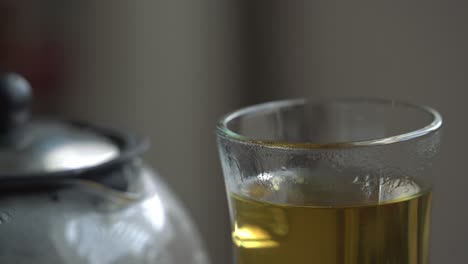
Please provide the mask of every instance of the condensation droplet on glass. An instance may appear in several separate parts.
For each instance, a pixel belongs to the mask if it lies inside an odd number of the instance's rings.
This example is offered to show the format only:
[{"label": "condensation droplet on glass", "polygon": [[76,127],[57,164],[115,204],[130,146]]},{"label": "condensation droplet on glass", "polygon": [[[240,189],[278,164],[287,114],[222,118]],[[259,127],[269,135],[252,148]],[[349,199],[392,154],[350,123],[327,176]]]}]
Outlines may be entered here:
[{"label": "condensation droplet on glass", "polygon": [[12,217],[9,213],[5,212],[0,212],[0,224],[4,224],[9,222],[9,220],[10,222]]},{"label": "condensation droplet on glass", "polygon": [[282,178],[278,177],[274,177],[272,181],[273,189],[277,191],[280,189],[280,186],[282,182]]},{"label": "condensation droplet on glass", "polygon": [[299,176],[294,179],[296,179],[296,183],[303,184],[305,181],[304,176]]}]

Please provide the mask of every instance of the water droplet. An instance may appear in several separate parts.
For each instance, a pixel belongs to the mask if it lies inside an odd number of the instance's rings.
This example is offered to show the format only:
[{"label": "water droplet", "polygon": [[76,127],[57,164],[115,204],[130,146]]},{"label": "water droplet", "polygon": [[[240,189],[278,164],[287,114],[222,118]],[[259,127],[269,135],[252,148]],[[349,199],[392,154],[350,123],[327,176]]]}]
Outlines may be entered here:
[{"label": "water droplet", "polygon": [[303,176],[299,176],[297,177],[296,178],[296,183],[302,184],[306,181],[305,180]]},{"label": "water droplet", "polygon": [[0,224],[4,224],[9,222],[11,221],[12,217],[9,213],[5,212],[0,212]]},{"label": "water droplet", "polygon": [[283,180],[283,179],[279,177],[275,177],[272,179],[273,189],[277,191],[280,189],[281,184]]}]

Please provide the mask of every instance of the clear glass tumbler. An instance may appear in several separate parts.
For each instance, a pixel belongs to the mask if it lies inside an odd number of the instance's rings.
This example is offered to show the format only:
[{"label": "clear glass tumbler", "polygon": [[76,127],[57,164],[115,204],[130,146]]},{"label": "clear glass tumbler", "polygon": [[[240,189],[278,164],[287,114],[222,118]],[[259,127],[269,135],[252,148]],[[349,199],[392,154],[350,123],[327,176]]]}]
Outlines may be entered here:
[{"label": "clear glass tumbler", "polygon": [[431,108],[391,100],[371,99],[351,99],[315,100],[299,99],[272,102],[245,108],[226,115],[217,126],[218,144],[229,201],[232,224],[232,238],[235,249],[235,263],[242,264],[427,264],[431,207],[431,196],[435,175],[432,165],[438,153],[442,120],[438,112]]}]

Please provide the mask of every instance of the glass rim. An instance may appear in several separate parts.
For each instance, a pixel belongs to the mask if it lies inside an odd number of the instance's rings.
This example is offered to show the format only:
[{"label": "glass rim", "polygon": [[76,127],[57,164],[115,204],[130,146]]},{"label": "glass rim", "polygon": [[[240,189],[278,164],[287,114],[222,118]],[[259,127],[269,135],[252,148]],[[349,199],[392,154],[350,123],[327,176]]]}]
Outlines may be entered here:
[{"label": "glass rim", "polygon": [[[256,145],[274,148],[315,149],[340,148],[349,148],[375,146],[393,144],[418,138],[438,131],[441,127],[443,122],[441,114],[436,110],[428,106],[390,99],[361,97],[357,98],[338,98],[323,98],[319,99],[303,98],[289,99],[272,101],[253,105],[241,108],[237,110],[228,113],[221,118],[217,124],[216,129],[218,136],[234,141],[242,142],[248,144]],[[312,103],[329,103],[331,102],[369,102],[383,105],[400,106],[408,107],[426,112],[432,116],[432,121],[423,127],[407,132],[392,136],[367,140],[363,140],[340,142],[321,143],[305,142],[290,142],[278,140],[264,140],[251,138],[237,133],[228,128],[228,123],[234,119],[247,114],[283,107]]]}]

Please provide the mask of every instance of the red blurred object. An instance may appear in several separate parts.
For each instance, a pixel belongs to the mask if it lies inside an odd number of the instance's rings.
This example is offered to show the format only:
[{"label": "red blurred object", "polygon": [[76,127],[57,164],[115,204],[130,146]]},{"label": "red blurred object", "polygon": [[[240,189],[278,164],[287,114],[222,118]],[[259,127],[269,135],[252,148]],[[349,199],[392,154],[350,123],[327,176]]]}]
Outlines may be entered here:
[{"label": "red blurred object", "polygon": [[35,93],[47,92],[57,88],[60,79],[62,66],[62,47],[55,43],[10,43],[7,47],[3,47],[0,51],[1,71],[11,71],[16,72],[26,77],[31,83],[35,90]]},{"label": "red blurred object", "polygon": [[63,61],[63,45],[58,41],[58,37],[51,34],[40,34],[44,31],[35,23],[30,23],[32,28],[28,31],[20,30],[20,24],[22,18],[20,15],[21,9],[18,2],[10,1],[2,1],[0,4],[0,71],[5,72],[16,72],[24,76],[30,81],[36,95],[47,93],[57,88],[62,75]]}]

